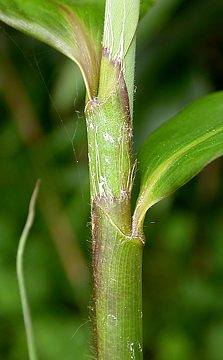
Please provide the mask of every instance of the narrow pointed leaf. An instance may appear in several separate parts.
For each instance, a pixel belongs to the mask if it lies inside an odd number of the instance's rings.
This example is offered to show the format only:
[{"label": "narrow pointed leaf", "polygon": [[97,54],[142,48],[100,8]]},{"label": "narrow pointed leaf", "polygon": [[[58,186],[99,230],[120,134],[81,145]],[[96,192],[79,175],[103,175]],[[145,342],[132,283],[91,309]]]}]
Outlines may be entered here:
[{"label": "narrow pointed leaf", "polygon": [[223,92],[219,92],[200,99],[194,102],[179,113],[151,134],[141,148],[139,155],[139,166],[141,174],[141,188],[134,216],[134,228],[136,232],[141,227],[147,210],[153,205],[173,192],[192,178],[205,166],[214,159],[223,155]]},{"label": "narrow pointed leaf", "polygon": [[0,20],[17,29],[42,41],[55,48],[78,64],[82,72],[85,82],[89,98],[91,98],[97,91],[101,53],[101,45],[103,29],[104,11],[104,0],[10,0],[0,0]]}]

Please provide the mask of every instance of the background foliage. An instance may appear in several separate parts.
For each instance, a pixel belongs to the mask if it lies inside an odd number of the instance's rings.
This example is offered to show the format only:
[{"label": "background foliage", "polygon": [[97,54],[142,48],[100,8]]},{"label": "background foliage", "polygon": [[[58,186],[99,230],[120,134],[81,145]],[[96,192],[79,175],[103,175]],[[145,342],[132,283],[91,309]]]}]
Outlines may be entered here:
[{"label": "background foliage", "polygon": [[[90,339],[88,314],[90,303],[90,260],[89,193],[87,161],[86,133],[83,115],[84,97],[84,86],[78,69],[68,60],[50,48],[1,24],[0,43],[0,217],[0,358],[7,360],[22,360],[27,358],[27,354],[21,309],[16,279],[15,262],[18,240],[26,218],[29,199],[37,177],[43,178],[35,223],[29,239],[25,260],[26,276],[39,356],[43,360],[72,359],[86,359],[90,357],[89,346]],[[144,331],[145,359],[158,360],[219,360],[223,358],[223,214],[222,158],[210,165],[198,176],[174,195],[151,209],[147,217],[145,232],[148,238],[144,253]],[[134,113],[135,151],[150,132],[192,100],[212,91],[223,89],[223,3],[218,0],[158,0],[152,12],[143,19],[139,30],[137,51],[135,109]]]}]

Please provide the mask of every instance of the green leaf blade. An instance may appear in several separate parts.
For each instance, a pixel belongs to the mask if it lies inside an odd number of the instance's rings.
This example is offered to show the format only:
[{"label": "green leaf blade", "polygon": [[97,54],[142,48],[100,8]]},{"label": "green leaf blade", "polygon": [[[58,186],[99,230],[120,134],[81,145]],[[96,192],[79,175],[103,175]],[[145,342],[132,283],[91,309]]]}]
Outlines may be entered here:
[{"label": "green leaf blade", "polygon": [[197,174],[210,162],[223,154],[223,92],[219,92],[200,99],[188,106],[150,135],[142,147],[139,154],[139,165],[141,173],[141,188],[134,216],[134,226],[135,230],[141,228],[146,212],[150,207],[176,190],[187,182]]},{"label": "green leaf blade", "polygon": [[141,0],[140,5],[140,18],[141,18],[149,11],[151,7],[155,4],[156,0]]},{"label": "green leaf blade", "polygon": [[[98,88],[101,59],[103,27],[104,22],[105,0],[6,0],[0,0],[0,21],[1,21],[51,46],[78,64],[84,79],[89,100],[97,96]],[[135,33],[138,20],[139,6],[139,0],[125,0],[125,9],[121,7],[121,2],[108,0],[107,3],[108,7],[111,11],[116,30],[116,35],[112,47],[112,54],[118,54],[123,51],[123,58],[129,49]],[[142,14],[149,8],[152,0],[144,0],[141,4],[140,10]],[[108,27],[107,36],[104,46],[110,46],[110,40],[113,36],[112,29]],[[120,46],[120,36],[126,40],[123,43],[123,50]],[[133,79],[127,79],[130,88],[133,86]],[[123,17],[127,25],[123,26]],[[109,11],[105,12],[109,17]],[[132,57],[130,53],[130,61]]]},{"label": "green leaf blade", "polygon": [[90,98],[96,95],[99,77],[100,62],[101,54],[101,44],[103,29],[104,7],[104,0],[90,0],[86,1],[70,0],[35,0],[31,1],[27,0],[0,0],[0,20],[13,27],[53,47],[77,63],[80,68],[84,78],[87,90],[88,96]]}]

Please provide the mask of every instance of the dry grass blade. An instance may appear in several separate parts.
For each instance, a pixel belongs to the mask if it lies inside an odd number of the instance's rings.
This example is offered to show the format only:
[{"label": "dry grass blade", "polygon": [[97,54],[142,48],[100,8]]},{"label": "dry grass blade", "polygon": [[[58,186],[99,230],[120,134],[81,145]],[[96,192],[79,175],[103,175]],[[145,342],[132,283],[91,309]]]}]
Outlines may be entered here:
[{"label": "dry grass blade", "polygon": [[36,202],[38,195],[40,187],[40,180],[37,180],[30,202],[28,216],[22,233],[19,242],[16,261],[17,273],[19,288],[23,314],[26,333],[28,349],[29,357],[30,360],[36,360],[37,356],[35,346],[33,333],[31,316],[28,302],[26,290],[24,277],[23,264],[24,252],[27,239],[34,220]]}]

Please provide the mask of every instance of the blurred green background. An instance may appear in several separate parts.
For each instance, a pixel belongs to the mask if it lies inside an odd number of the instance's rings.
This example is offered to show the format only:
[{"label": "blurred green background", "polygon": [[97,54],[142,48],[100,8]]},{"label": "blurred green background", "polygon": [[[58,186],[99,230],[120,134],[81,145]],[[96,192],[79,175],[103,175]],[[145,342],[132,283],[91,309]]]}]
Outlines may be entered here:
[{"label": "blurred green background", "polygon": [[[91,266],[90,216],[86,134],[83,112],[84,104],[84,86],[78,68],[64,57],[45,45],[1,24],[0,29],[0,269],[0,360],[24,360],[28,358],[15,267],[16,254],[18,241],[26,219],[29,200],[37,178],[41,178],[42,182],[35,222],[29,238],[25,258],[25,273],[32,312],[39,359],[45,360],[74,359],[91,359],[89,310],[91,303],[90,293],[91,287],[90,274]],[[153,207],[147,217],[145,225],[147,240],[144,253],[143,294],[144,310],[144,359],[157,360],[223,360],[223,160],[219,159],[206,167],[202,173],[168,199]],[[156,6],[141,22],[138,34],[134,122],[134,156],[145,138],[150,132],[192,100],[213,91],[223,89],[223,0],[157,0]],[[134,199],[137,195],[138,178],[137,174]]]}]

